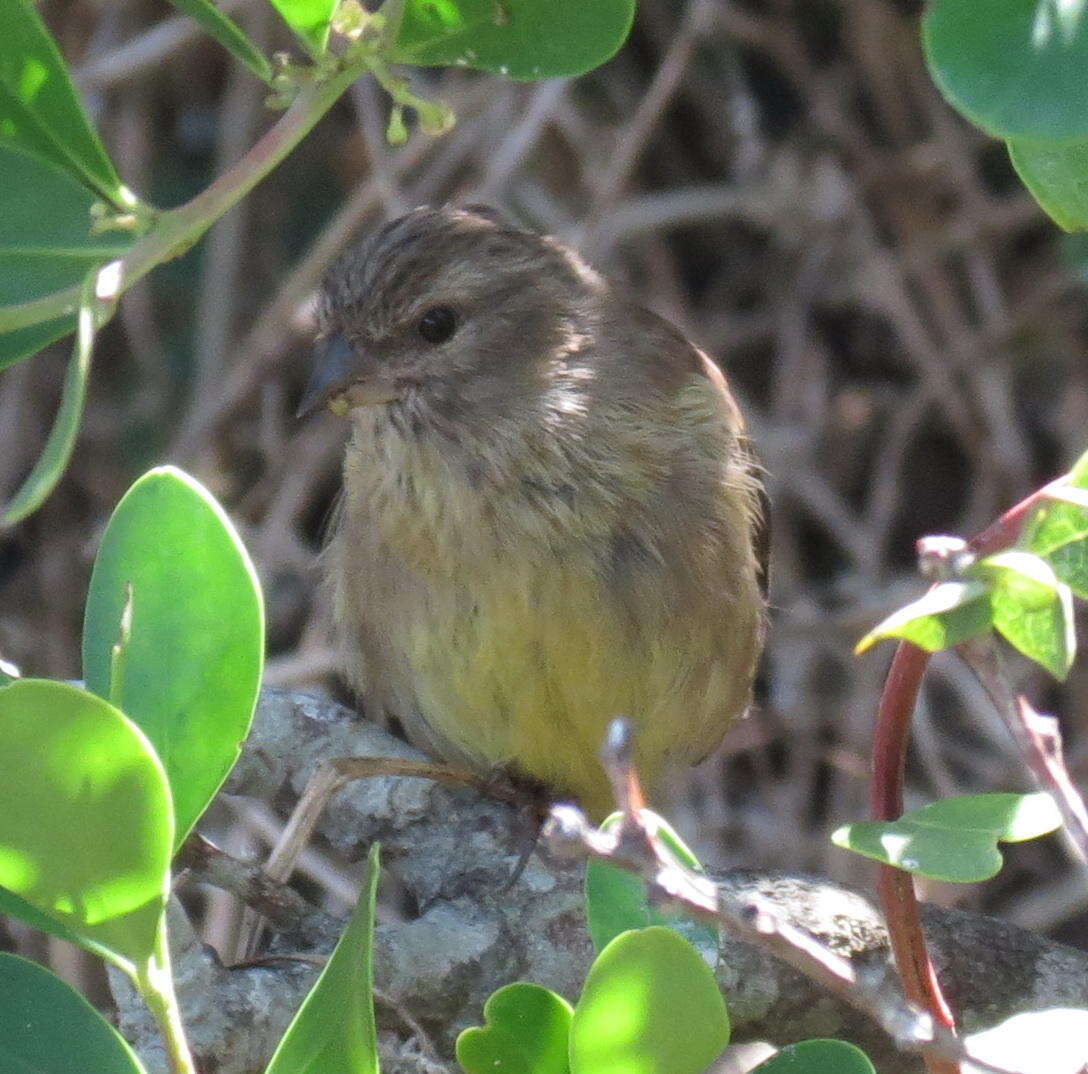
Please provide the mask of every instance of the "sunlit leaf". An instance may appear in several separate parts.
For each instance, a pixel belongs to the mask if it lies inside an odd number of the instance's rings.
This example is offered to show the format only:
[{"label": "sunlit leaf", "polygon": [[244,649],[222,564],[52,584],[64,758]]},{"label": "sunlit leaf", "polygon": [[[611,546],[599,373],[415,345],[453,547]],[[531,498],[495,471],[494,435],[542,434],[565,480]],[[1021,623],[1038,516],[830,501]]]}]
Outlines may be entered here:
[{"label": "sunlit leaf", "polygon": [[395,61],[420,65],[461,65],[524,80],[577,75],[609,60],[627,37],[634,14],[635,0],[405,0],[403,16],[390,58]]},{"label": "sunlit leaf", "polygon": [[1088,0],[989,0],[982,6],[975,0],[932,0],[923,19],[923,42],[931,74],[948,100],[980,127],[999,137],[1047,140],[1068,140],[1088,137],[1088,82],[1083,75],[1088,68]]},{"label": "sunlit leaf", "polygon": [[[4,802],[0,815],[0,886],[32,906],[37,913],[58,922],[60,935],[76,939],[98,953],[109,952],[118,964],[142,962],[152,954],[168,889],[168,870],[173,831],[169,792],[161,765],[143,734],[111,705],[86,691],[60,682],[20,679],[0,690],[0,781]],[[13,903],[5,901],[3,911],[12,913]]]},{"label": "sunlit leaf", "polygon": [[[1085,1042],[1088,1038],[1088,1010],[1072,1007],[1049,1006],[1042,1009],[1025,1011],[1015,1014],[988,1028],[966,1035],[965,1041],[969,1054],[1001,1071],[1016,1071],[1020,1074],[1084,1074]],[[963,1066],[973,1074],[985,1068],[969,1063]]]},{"label": "sunlit leaf", "polygon": [[1058,225],[1069,232],[1088,230],[1088,183],[1085,178],[1088,173],[1088,140],[1069,142],[1042,142],[1016,138],[1007,143],[1010,159],[1021,180],[1039,204]]},{"label": "sunlit leaf", "polygon": [[[648,905],[644,881],[629,871],[599,860],[591,860],[587,866],[585,884],[587,924],[596,951],[601,951],[620,933],[633,929],[661,925],[673,928],[701,950],[712,954],[718,948],[715,929],[679,916],[668,917]],[[644,809],[643,815],[647,822],[656,825],[658,836],[681,864],[697,872],[703,871],[696,857],[670,825],[662,818]],[[620,821],[621,814],[615,812],[600,825],[603,831],[613,830]]]},{"label": "sunlit leaf", "polygon": [[687,941],[669,928],[653,927],[621,934],[602,951],[591,967],[571,1025],[570,1060],[572,1074],[702,1074],[729,1041],[729,1019],[711,968]]},{"label": "sunlit leaf", "polygon": [[893,822],[863,821],[841,827],[831,836],[834,844],[909,872],[948,882],[969,883],[987,879],[999,873],[1003,860],[996,843],[1029,840],[1051,832],[1062,824],[1061,815],[1051,796],[1045,793],[1025,794],[996,793],[966,796],[942,800],[909,812]]},{"label": "sunlit leaf", "polygon": [[272,77],[272,68],[261,50],[230,17],[219,10],[211,0],[170,0],[174,5],[194,19],[207,32],[244,64],[259,78],[268,83]]},{"label": "sunlit leaf", "polygon": [[936,585],[919,599],[894,612],[864,637],[856,646],[856,653],[862,653],[880,640],[893,637],[904,639],[930,652],[951,647],[985,632],[991,625],[990,597],[988,587],[980,581],[950,581]]},{"label": "sunlit leaf", "polygon": [[77,1055],[80,1069],[95,1074],[143,1074],[143,1068],[129,1046],[89,1002],[66,983],[39,965],[7,953],[0,953],[0,1070],[10,1074],[72,1074],[74,1059]]},{"label": "sunlit leaf", "polygon": [[273,6],[292,30],[302,41],[310,52],[316,55],[324,53],[327,43],[330,24],[337,5],[337,0],[270,0]]},{"label": "sunlit leaf", "polygon": [[565,999],[550,990],[534,984],[518,982],[497,990],[488,1000],[484,1008],[485,1025],[464,1030],[457,1039],[456,1052],[458,1062],[468,1074],[492,1074],[497,1070],[505,1074],[569,1074],[568,1051],[572,1009]]},{"label": "sunlit leaf", "polygon": [[974,569],[989,576],[992,582],[991,605],[994,627],[1015,647],[1026,656],[1039,663],[1058,679],[1064,680],[1072,664],[1076,647],[1071,594],[1069,588],[1058,580],[1052,568],[1041,558],[1023,550],[1010,550],[985,558]]},{"label": "sunlit leaf", "polygon": [[[1067,584],[1079,596],[1088,600],[1088,508],[1048,499],[1038,508],[1025,528],[1023,542],[1026,548],[1048,562],[1059,580]],[[1071,488],[1088,490],[1088,453],[1080,458],[1068,474]]]},{"label": "sunlit leaf", "polygon": [[0,140],[10,141],[41,154],[83,182],[116,205],[129,207],[135,200],[122,186],[112,163],[78,100],[64,60],[30,0],[0,0],[0,32],[3,36],[3,46],[0,50]]},{"label": "sunlit leaf", "polygon": [[303,1003],[280,1043],[265,1074],[378,1074],[377,1038],[372,1001],[372,947],[375,902],[379,871],[378,846],[373,845],[368,856],[361,894],[356,909],[320,976]]},{"label": "sunlit leaf", "polygon": [[88,688],[103,697],[111,696],[111,657],[131,584],[131,637],[126,647],[123,680],[115,697],[122,710],[143,729],[157,750],[168,775],[174,799],[177,839],[179,846],[233,767],[252,720],[263,667],[264,626],[260,589],[253,566],[232,524],[214,498],[194,479],[171,466],[152,470],[133,484],[112,515],[98,551],[88,595],[83,642],[84,675]]}]

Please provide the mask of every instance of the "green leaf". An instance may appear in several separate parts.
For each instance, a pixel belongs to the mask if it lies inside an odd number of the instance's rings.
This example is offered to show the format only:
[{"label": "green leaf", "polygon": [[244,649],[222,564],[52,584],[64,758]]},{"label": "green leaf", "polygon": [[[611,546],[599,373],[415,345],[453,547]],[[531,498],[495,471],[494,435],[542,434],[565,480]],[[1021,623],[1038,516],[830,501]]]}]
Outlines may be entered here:
[{"label": "green leaf", "polygon": [[[717,934],[713,928],[678,917],[668,918],[648,905],[644,881],[632,873],[600,860],[593,860],[587,865],[585,884],[587,924],[595,950],[599,952],[624,931],[658,925],[674,928],[698,949],[713,954],[717,949]],[[675,831],[663,818],[644,810],[643,815],[657,825],[658,836],[680,863],[697,872],[703,871],[699,861]],[[601,830],[612,830],[620,822],[621,814],[615,812],[602,823]]]},{"label": "green leaf", "polygon": [[131,207],[136,201],[124,187],[78,99],[63,59],[30,0],[0,0],[0,32],[4,43],[0,53],[0,139],[17,143],[47,158],[119,207]]},{"label": "green leaf", "polygon": [[[1088,600],[1088,509],[1055,500],[1047,500],[1036,510],[1024,530],[1023,543],[1028,550],[1043,558],[1049,563],[1058,579],[1068,585],[1079,596]],[[1069,474],[1069,486],[1078,489],[1088,489],[1088,452],[1078,460]]]},{"label": "green leaf", "polygon": [[77,318],[73,315],[0,334],[0,370],[38,353],[47,346],[76,330]]},{"label": "green leaf", "polygon": [[974,1062],[963,1064],[966,1071],[981,1071],[983,1062],[1000,1071],[1018,1071],[1024,1074],[1083,1074],[1085,1054],[1084,1043],[1088,1036],[1088,1011],[1078,1007],[1054,1007],[1020,1012],[984,1029],[965,1035],[964,1043]]},{"label": "green leaf", "polygon": [[945,799],[906,813],[894,822],[862,821],[840,827],[832,836],[833,844],[915,874],[954,883],[969,883],[987,879],[999,873],[1003,861],[996,843],[1025,841],[1049,833],[1062,825],[1061,815],[1049,794],[993,793]]},{"label": "green leaf", "polygon": [[113,512],[96,557],[88,597],[83,636],[83,663],[86,686],[104,698],[110,696],[112,648],[118,639],[128,584],[132,587],[131,637],[126,648],[123,684],[116,699],[122,709],[142,728],[157,750],[168,775],[174,800],[177,845],[181,844],[233,766],[250,726],[259,687],[263,660],[264,624],[260,590],[253,566],[233,526],[213,497],[194,479],[171,466],[153,469],[134,483]]},{"label": "green leaf", "polygon": [[337,0],[269,0],[290,28],[300,39],[312,55],[319,56],[325,52],[332,18],[337,6]]},{"label": "green leaf", "polygon": [[1061,236],[1059,245],[1062,260],[1071,272],[1083,283],[1088,284],[1088,235],[1080,233]]},{"label": "green leaf", "polygon": [[1010,159],[1021,180],[1042,208],[1060,227],[1069,232],[1088,230],[1088,140],[1063,143],[1014,139],[1007,142]]},{"label": "green leaf", "polygon": [[[51,163],[21,149],[0,143],[0,307],[22,303],[79,285],[93,268],[123,256],[134,242],[131,233],[114,229],[101,234],[92,234],[92,212],[97,197]],[[74,315],[0,335],[0,369],[75,327]]]},{"label": "green leaf", "polygon": [[0,812],[0,886],[59,924],[57,931],[124,966],[146,960],[152,953],[168,890],[173,831],[168,784],[160,763],[142,733],[114,707],[90,693],[60,682],[20,679],[0,690],[0,786],[4,787],[5,807]]},{"label": "green leaf", "polygon": [[377,1041],[372,999],[372,943],[375,901],[379,872],[379,848],[375,843],[369,852],[362,889],[357,907],[320,976],[303,1003],[281,1041],[265,1074],[378,1074]]},{"label": "green leaf", "polygon": [[992,582],[991,605],[994,627],[1021,653],[1040,664],[1059,680],[1065,679],[1073,662],[1076,646],[1071,593],[1068,586],[1059,582],[1052,568],[1041,558],[1025,551],[1011,550],[988,557],[977,564],[974,570],[989,576]]},{"label": "green leaf", "polygon": [[920,599],[894,612],[858,642],[855,651],[860,654],[882,639],[896,637],[907,640],[931,653],[951,647],[987,631],[991,624],[990,597],[988,587],[978,580],[944,582],[933,587]]},{"label": "green leaf", "polygon": [[254,73],[262,81],[271,82],[273,72],[270,64],[259,48],[232,19],[220,11],[211,0],[170,0],[174,5],[195,20],[201,27]]},{"label": "green leaf", "polygon": [[[77,336],[63,386],[60,404],[46,444],[31,471],[4,510],[2,520],[4,525],[11,526],[25,518],[41,505],[59,481],[70,459],[81,424],[95,334],[94,312],[89,304],[94,298],[85,294],[84,303],[79,312]],[[88,280],[89,285],[96,274],[92,273]]]},{"label": "green leaf", "polygon": [[504,1074],[569,1074],[568,1051],[572,1009],[567,1001],[551,990],[534,984],[518,982],[500,989],[491,995],[484,1007],[485,1026],[465,1029],[456,1040],[457,1061],[468,1074],[493,1074],[497,1069]]},{"label": "green leaf", "polygon": [[[117,230],[91,235],[92,211],[97,197],[51,163],[18,148],[0,143],[0,306],[24,303],[79,285],[97,266],[125,255],[132,245],[132,234]],[[0,370],[27,357],[77,328],[77,318],[74,314],[0,334]]]},{"label": "green leaf", "polygon": [[778,1053],[755,1068],[751,1074],[876,1074],[875,1070],[865,1053],[852,1044],[834,1039],[813,1039],[783,1047]]},{"label": "green leaf", "polygon": [[10,954],[0,953],[0,1069],[8,1074],[72,1074],[75,1055],[80,1069],[98,1074],[143,1074],[143,1068],[129,1046],[92,1006],[70,986],[41,966]]},{"label": "green leaf", "polygon": [[711,968],[687,941],[668,928],[653,927],[622,934],[610,943],[594,961],[574,1013],[571,1029],[570,1056],[572,1074],[701,1074],[729,1041],[729,1018]]},{"label": "green leaf", "polygon": [[634,0],[405,0],[403,15],[389,61],[425,66],[465,66],[523,80],[579,75],[605,62],[616,52],[629,33],[635,9]]},{"label": "green leaf", "polygon": [[1083,75],[1088,68],[1088,0],[989,0],[982,6],[975,0],[933,0],[922,22],[923,44],[931,75],[946,98],[969,119],[996,137],[1048,140],[1068,140],[1088,137],[1088,82]]},{"label": "green leaf", "polygon": [[60,921],[43,913],[30,903],[0,886],[0,914],[17,919],[43,932],[57,937],[76,946],[81,946],[104,959],[113,960],[115,955],[108,947],[92,939],[80,935],[67,927]]}]

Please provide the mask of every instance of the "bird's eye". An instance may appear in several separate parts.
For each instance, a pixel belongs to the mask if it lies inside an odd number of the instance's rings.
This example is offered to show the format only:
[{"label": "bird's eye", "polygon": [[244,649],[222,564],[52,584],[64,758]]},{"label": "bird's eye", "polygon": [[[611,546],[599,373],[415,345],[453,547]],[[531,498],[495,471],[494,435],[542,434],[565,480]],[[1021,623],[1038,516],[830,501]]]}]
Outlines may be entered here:
[{"label": "bird's eye", "polygon": [[423,314],[417,326],[419,334],[428,342],[432,344],[439,344],[445,342],[453,335],[457,325],[456,315],[453,310],[445,306],[437,306],[429,309]]}]

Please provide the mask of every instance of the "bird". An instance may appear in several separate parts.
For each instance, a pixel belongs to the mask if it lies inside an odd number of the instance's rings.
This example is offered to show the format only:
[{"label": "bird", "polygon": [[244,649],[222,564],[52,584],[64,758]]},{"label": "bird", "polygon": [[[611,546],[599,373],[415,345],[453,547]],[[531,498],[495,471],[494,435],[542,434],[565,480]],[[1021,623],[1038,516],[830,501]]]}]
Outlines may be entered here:
[{"label": "bird", "polygon": [[349,420],[341,499],[322,560],[346,676],[366,713],[396,720],[414,745],[439,760],[485,775],[503,772],[543,788],[552,799],[573,799],[598,822],[612,807],[614,793],[597,755],[611,719],[624,715],[634,730],[636,769],[651,799],[670,771],[706,757],[747,707],[766,628],[766,513],[761,473],[737,402],[717,365],[669,322],[643,307],[559,240],[523,229],[489,206],[418,207],[349,246],[327,272],[317,303],[317,352],[299,413],[326,407]]}]

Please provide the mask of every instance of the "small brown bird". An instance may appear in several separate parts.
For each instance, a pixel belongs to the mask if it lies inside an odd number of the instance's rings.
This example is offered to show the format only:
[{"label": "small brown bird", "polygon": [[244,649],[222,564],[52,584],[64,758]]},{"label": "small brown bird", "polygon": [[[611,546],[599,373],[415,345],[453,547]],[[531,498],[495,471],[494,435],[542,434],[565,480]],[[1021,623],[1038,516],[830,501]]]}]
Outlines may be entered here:
[{"label": "small brown bird", "polygon": [[745,709],[765,626],[760,554],[760,485],[737,406],[718,368],[669,323],[635,304],[558,241],[513,227],[487,208],[413,210],[343,256],[326,279],[320,309],[321,354],[300,411],[324,404],[351,419],[352,432],[344,463],[344,495],[325,563],[348,656],[346,669],[368,712],[394,715],[418,747],[486,774],[498,767],[542,782],[557,795],[574,795],[596,819],[609,810],[612,796],[597,755],[609,720],[625,714],[635,725],[638,769],[648,790],[671,765],[696,762],[716,747],[729,723]]}]

